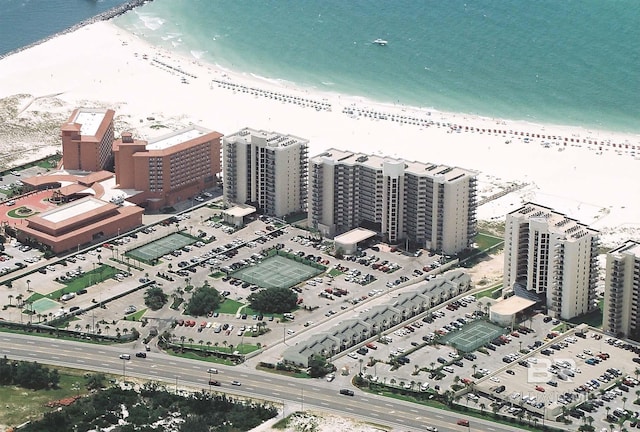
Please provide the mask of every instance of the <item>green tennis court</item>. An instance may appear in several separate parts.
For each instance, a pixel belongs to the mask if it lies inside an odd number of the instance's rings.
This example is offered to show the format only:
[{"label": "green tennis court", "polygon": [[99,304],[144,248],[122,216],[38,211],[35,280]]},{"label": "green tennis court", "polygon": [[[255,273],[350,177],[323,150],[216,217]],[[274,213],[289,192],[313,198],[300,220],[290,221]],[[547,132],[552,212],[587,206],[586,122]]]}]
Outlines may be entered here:
[{"label": "green tennis court", "polygon": [[146,262],[150,262],[167,254],[173,251],[195,243],[197,240],[181,233],[173,233],[169,235],[153,241],[137,248],[128,251],[125,255],[140,261]]},{"label": "green tennis court", "polygon": [[52,309],[60,309],[61,305],[60,303],[48,298],[44,297],[34,301],[31,306],[35,314],[40,314],[45,311]]},{"label": "green tennis court", "polygon": [[468,324],[458,331],[449,333],[442,337],[441,341],[450,345],[460,351],[465,352],[471,352],[491,341],[493,339],[504,333],[504,329],[485,321],[479,320]]},{"label": "green tennis court", "polygon": [[246,267],[230,275],[245,282],[251,283],[266,288],[271,288],[280,287],[288,288],[317,275],[324,271],[287,258],[282,256],[276,255],[252,266]]}]

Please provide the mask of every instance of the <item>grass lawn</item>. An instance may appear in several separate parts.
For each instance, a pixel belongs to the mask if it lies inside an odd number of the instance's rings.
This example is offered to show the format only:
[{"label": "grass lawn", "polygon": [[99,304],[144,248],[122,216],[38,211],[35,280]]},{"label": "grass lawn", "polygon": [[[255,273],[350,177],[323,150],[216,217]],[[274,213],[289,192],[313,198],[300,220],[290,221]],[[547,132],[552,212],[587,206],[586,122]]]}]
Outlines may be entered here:
[{"label": "grass lawn", "polygon": [[233,351],[232,350],[230,346],[226,346],[222,345],[214,346],[215,345],[208,346],[205,344],[202,345],[198,344],[184,344],[185,348],[199,349],[213,352],[215,351],[230,354],[234,351],[238,351],[242,354],[248,354],[261,348],[256,345],[243,343],[237,346],[233,345]]},{"label": "grass lawn", "polygon": [[495,246],[504,242],[503,238],[499,237],[486,233],[479,232],[474,239],[478,250],[484,250],[491,247]]},{"label": "grass lawn", "polygon": [[231,361],[213,356],[213,355],[208,357],[192,352],[184,352],[186,353],[174,352],[171,348],[165,352],[173,356],[202,361],[213,363],[222,364],[231,366],[235,365]]},{"label": "grass lawn", "polygon": [[334,268],[335,269],[331,269],[328,273],[329,276],[336,277],[344,273],[340,271]]},{"label": "grass lawn", "polygon": [[225,276],[225,273],[220,271],[213,273],[209,275],[211,277],[217,279],[219,279]]},{"label": "grass lawn", "polygon": [[[45,403],[68,397],[79,395],[89,394],[85,387],[86,380],[84,377],[85,372],[80,370],[66,369],[57,368],[60,374],[60,384],[58,389],[35,391],[13,386],[0,386],[0,405],[6,408],[0,410],[0,423],[6,425],[15,425],[20,424],[28,420],[36,419],[46,412],[52,412],[57,408],[49,408],[45,407]],[[56,367],[48,367],[52,370]]]},{"label": "grass lawn", "polygon": [[225,299],[216,310],[216,312],[221,313],[235,315],[237,311],[243,304],[234,300],[229,299]]},{"label": "grass lawn", "polygon": [[498,290],[501,288],[501,284],[499,285],[494,285],[482,291],[475,294],[473,295],[478,299],[484,297],[492,297],[492,293],[496,290]]},{"label": "grass lawn", "polygon": [[110,278],[119,271],[113,267],[104,264],[99,267],[86,273],[79,277],[65,284],[65,287],[45,295],[34,293],[29,299],[30,301],[34,301],[40,298],[45,297],[56,300],[66,293],[73,293],[91,286]]},{"label": "grass lawn", "polygon": [[134,313],[126,316],[125,319],[127,321],[139,321],[146,312],[148,310],[145,308]]},{"label": "grass lawn", "polygon": [[[215,311],[221,314],[227,314],[234,315],[239,311],[237,310],[245,304],[243,303],[229,299],[225,299]],[[248,306],[245,306],[241,312],[250,316],[256,314],[254,315],[259,315],[259,312],[255,311]]]}]

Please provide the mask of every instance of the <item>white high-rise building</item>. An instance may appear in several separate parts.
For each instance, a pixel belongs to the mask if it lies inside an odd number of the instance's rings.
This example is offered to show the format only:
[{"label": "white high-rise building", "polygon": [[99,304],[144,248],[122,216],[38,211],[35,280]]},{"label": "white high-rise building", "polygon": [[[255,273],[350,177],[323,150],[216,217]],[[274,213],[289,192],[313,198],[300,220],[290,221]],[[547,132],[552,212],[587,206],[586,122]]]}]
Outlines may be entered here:
[{"label": "white high-rise building", "polygon": [[527,290],[546,297],[546,305],[551,316],[567,319],[589,312],[595,307],[595,291],[598,275],[598,265],[597,261],[599,238],[599,232],[547,207],[532,203],[526,203],[523,207],[508,214],[506,218],[505,231],[504,287],[508,290],[513,289],[516,284]]},{"label": "white high-rise building", "polygon": [[327,236],[338,235],[357,227],[367,228],[380,233],[390,244],[403,244],[408,241],[412,247],[436,250],[452,254],[461,251],[470,246],[476,233],[476,172],[458,168],[426,163],[408,161],[333,149],[309,159],[309,174],[308,224]]},{"label": "white high-rise building", "polygon": [[636,340],[640,340],[640,322],[638,312],[640,305],[640,242],[630,240],[607,253],[606,262],[605,295],[603,317],[603,330],[608,333],[620,337],[626,337]]},{"label": "white high-rise building", "polygon": [[308,141],[294,136],[246,128],[236,133],[223,137],[223,160],[224,202],[228,203],[253,205],[267,215],[281,217],[294,213],[306,211],[308,155]]}]

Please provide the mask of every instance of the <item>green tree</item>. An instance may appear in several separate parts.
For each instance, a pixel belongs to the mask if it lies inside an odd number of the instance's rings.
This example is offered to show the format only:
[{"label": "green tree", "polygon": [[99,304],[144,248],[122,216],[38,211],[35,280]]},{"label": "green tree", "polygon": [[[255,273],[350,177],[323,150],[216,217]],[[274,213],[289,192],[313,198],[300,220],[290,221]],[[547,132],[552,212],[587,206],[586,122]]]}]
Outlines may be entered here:
[{"label": "green tree", "polygon": [[269,288],[250,294],[248,297],[249,302],[252,309],[264,313],[279,313],[288,312],[294,309],[297,303],[297,294],[289,288]]},{"label": "green tree", "polygon": [[156,286],[152,286],[146,290],[144,297],[145,305],[152,310],[158,310],[162,308],[168,301],[168,297],[166,293],[160,287]]},{"label": "green tree", "polygon": [[89,374],[86,379],[86,388],[89,390],[100,389],[104,387],[104,382],[106,378],[104,374],[97,373],[95,374]]},{"label": "green tree", "polygon": [[323,376],[329,372],[332,369],[330,365],[327,364],[325,359],[322,355],[314,354],[309,361],[309,377],[315,378]]},{"label": "green tree", "polygon": [[203,285],[195,290],[190,300],[185,309],[186,314],[194,316],[203,316],[210,312],[212,312],[219,307],[221,301],[221,297],[219,293],[216,289],[206,285]]}]

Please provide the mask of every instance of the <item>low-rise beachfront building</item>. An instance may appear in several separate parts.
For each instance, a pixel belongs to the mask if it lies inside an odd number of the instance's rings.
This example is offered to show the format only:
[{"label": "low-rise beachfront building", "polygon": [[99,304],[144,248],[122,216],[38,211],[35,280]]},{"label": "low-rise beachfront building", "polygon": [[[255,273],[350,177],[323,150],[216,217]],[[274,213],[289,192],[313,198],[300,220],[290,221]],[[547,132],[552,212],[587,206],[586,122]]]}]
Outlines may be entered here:
[{"label": "low-rise beachfront building", "polygon": [[142,225],[143,208],[125,203],[118,205],[89,196],[60,206],[46,212],[29,217],[26,221],[26,225],[17,227],[19,239],[31,238],[50,247],[55,254],[79,248],[84,245],[112,237]]},{"label": "low-rise beachfront building", "polygon": [[224,202],[229,205],[238,204],[249,204],[268,216],[283,217],[287,215],[306,211],[307,191],[308,141],[298,137],[271,132],[247,128],[223,138],[223,158]]},{"label": "low-rise beachfront building", "polygon": [[640,319],[638,311],[640,307],[640,242],[630,240],[606,253],[606,265],[603,330],[608,333],[617,337],[626,337],[636,340],[640,340]]},{"label": "low-rise beachfront building", "polygon": [[112,161],[112,155],[111,151],[114,138],[114,126],[113,122],[115,111],[111,110],[83,108],[77,108],[72,113],[67,121],[61,127],[61,131],[63,154],[63,163],[65,170],[92,171],[99,171],[105,169],[109,169]]},{"label": "low-rise beachfront building", "polygon": [[311,158],[309,164],[308,224],[328,237],[341,234],[357,227],[373,230],[383,236],[384,240],[392,244],[403,244],[408,241],[412,247],[441,251],[445,253],[454,254],[471,246],[476,233],[476,172],[460,168],[428,163],[414,162],[335,149],[330,149],[323,153]]},{"label": "low-rise beachfront building", "polygon": [[327,358],[349,349],[398,325],[443,302],[467,291],[471,288],[471,277],[466,273],[459,270],[454,270],[441,275],[436,278],[416,285],[415,289],[401,294],[390,304],[377,305],[362,313],[358,317],[344,320],[327,331],[313,335],[308,339],[286,349],[283,354],[283,361],[307,368],[312,355],[321,355]]},{"label": "low-rise beachfront building", "polygon": [[137,191],[128,200],[149,209],[156,210],[190,199],[205,189],[216,186],[218,176],[221,172],[221,134],[198,126],[191,126],[147,141],[134,139],[130,133],[126,132],[112,144],[115,163],[116,182],[119,188]]},{"label": "low-rise beachfront building", "polygon": [[596,307],[596,285],[598,278],[598,261],[599,232],[547,207],[533,203],[527,203],[522,207],[508,214],[506,218],[505,231],[504,287],[508,290],[523,289],[546,297],[546,305],[550,316],[565,319],[569,319],[589,312]]}]

